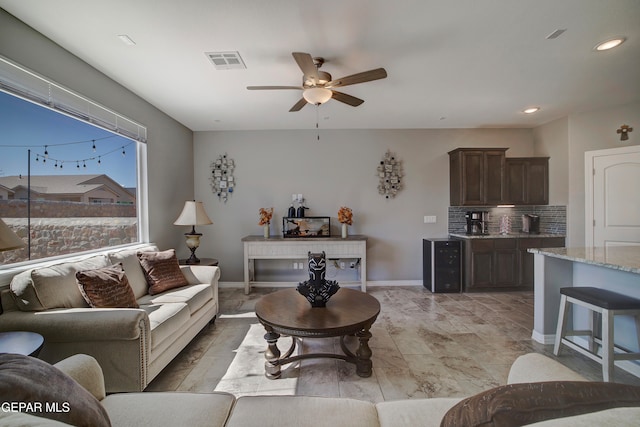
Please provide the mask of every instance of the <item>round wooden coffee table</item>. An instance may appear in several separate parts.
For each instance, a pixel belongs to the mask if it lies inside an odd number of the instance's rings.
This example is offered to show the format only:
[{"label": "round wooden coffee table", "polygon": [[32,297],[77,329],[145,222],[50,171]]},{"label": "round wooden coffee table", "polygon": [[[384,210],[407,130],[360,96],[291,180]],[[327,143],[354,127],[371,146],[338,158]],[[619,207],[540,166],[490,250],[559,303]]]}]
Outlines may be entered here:
[{"label": "round wooden coffee table", "polygon": [[[265,339],[268,345],[265,355],[265,374],[267,378],[276,379],[280,377],[282,365],[309,358],[327,357],[341,359],[356,365],[356,373],[362,377],[370,377],[372,372],[371,350],[367,344],[372,335],[369,330],[380,312],[380,305],[377,299],[370,295],[353,289],[341,288],[329,300],[324,308],[315,308],[295,289],[286,289],[269,294],[259,299],[255,306],[255,314],[266,330]],[[296,346],[296,338],[328,338],[331,337],[340,337],[341,348],[344,354],[314,353],[291,356]],[[281,334],[293,337],[291,346],[283,356],[277,346],[277,341]],[[354,353],[348,349],[344,341],[345,336],[354,335],[359,339],[358,349]]]}]

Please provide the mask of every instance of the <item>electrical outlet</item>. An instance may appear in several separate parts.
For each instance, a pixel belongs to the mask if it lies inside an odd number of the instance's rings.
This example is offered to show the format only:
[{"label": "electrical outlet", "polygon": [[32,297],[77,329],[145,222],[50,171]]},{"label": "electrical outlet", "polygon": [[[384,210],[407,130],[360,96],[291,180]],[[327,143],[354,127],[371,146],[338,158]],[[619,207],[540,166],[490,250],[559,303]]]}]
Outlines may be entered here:
[{"label": "electrical outlet", "polygon": [[303,194],[299,193],[297,196],[297,201],[300,203],[304,202],[303,201]]},{"label": "electrical outlet", "polygon": [[431,216],[429,215],[425,215],[424,218],[424,223],[436,223],[436,217],[435,215]]},{"label": "electrical outlet", "polygon": [[292,202],[296,202],[297,200],[297,194],[293,193],[292,194]]},{"label": "electrical outlet", "polygon": [[340,268],[343,269],[345,268],[345,262],[341,261],[340,264]]}]

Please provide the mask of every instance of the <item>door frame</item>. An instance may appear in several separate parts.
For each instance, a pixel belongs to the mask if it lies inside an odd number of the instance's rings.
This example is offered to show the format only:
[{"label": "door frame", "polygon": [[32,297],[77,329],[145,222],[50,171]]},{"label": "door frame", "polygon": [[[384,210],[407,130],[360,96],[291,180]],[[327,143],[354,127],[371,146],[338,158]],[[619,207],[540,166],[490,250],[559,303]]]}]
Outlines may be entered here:
[{"label": "door frame", "polygon": [[640,153],[640,145],[622,147],[590,151],[585,152],[585,247],[592,247],[594,243],[594,211],[595,207],[594,192],[594,159],[601,156],[610,155],[631,154]]}]

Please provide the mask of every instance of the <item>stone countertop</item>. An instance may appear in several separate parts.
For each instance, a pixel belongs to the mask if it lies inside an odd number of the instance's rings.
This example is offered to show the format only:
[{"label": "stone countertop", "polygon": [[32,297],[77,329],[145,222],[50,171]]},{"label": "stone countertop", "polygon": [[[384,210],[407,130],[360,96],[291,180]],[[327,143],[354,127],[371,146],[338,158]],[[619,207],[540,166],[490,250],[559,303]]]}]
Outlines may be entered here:
[{"label": "stone countertop", "polygon": [[484,239],[507,238],[549,238],[558,237],[563,238],[566,236],[563,234],[546,233],[534,234],[521,232],[514,232],[506,234],[493,233],[481,235],[471,235],[464,233],[450,233],[448,236],[466,240],[470,239]]},{"label": "stone countertop", "polygon": [[539,254],[551,257],[582,263],[605,267],[637,274],[640,274],[640,246],[614,246],[612,247],[581,247],[559,248],[548,248],[540,249],[536,248],[528,249],[529,253]]}]

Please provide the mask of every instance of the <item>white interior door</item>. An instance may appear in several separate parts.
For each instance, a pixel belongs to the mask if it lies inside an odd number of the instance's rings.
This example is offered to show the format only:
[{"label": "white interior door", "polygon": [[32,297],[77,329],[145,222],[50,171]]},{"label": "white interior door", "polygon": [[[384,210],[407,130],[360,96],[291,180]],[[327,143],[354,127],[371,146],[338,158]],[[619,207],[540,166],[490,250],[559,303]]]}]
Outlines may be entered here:
[{"label": "white interior door", "polygon": [[603,150],[588,152],[585,158],[586,186],[585,238],[587,246],[599,246],[640,245],[640,146],[634,146],[617,149]]}]

